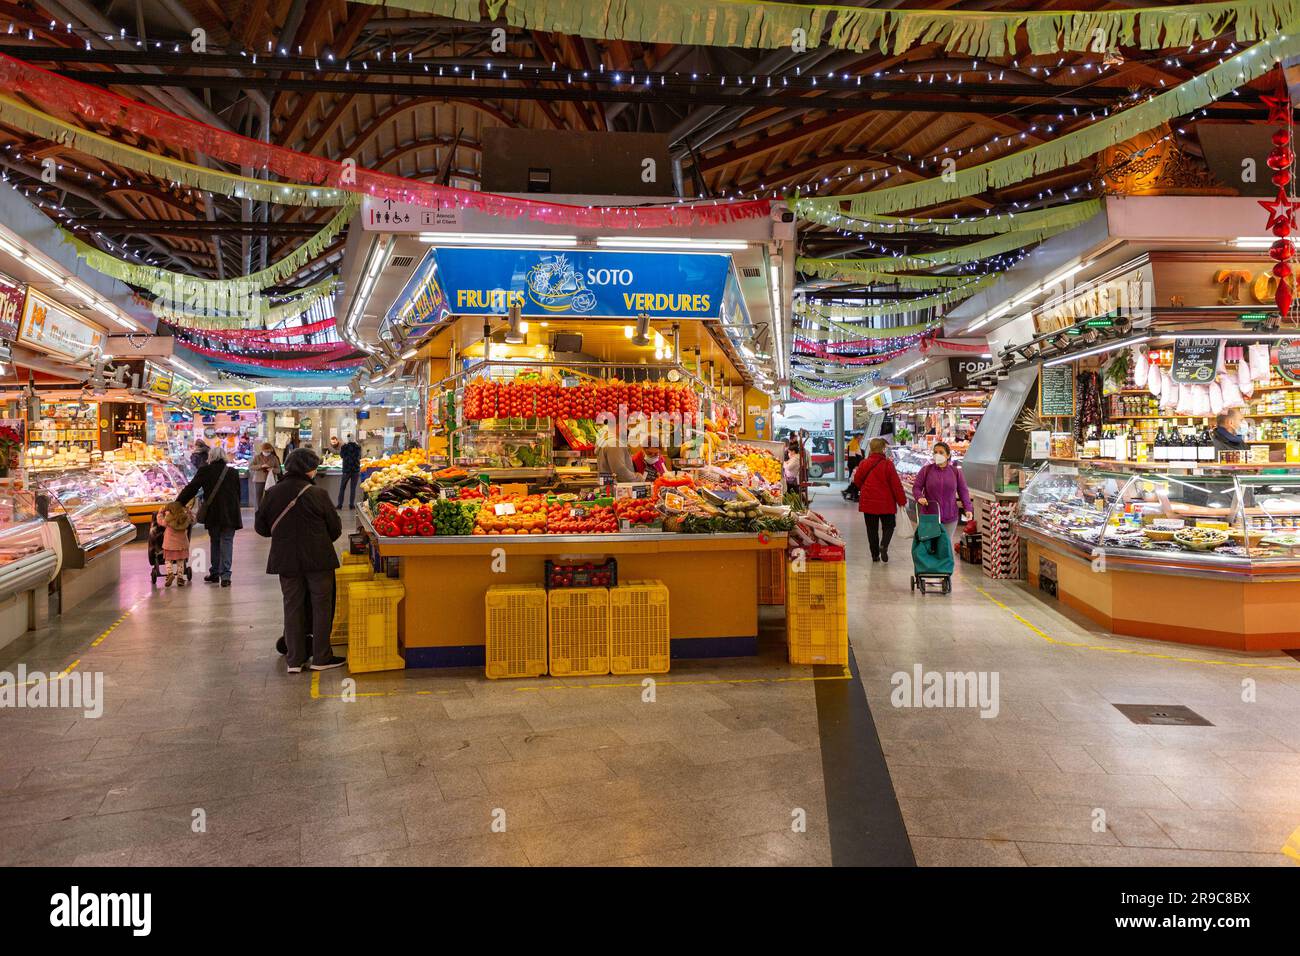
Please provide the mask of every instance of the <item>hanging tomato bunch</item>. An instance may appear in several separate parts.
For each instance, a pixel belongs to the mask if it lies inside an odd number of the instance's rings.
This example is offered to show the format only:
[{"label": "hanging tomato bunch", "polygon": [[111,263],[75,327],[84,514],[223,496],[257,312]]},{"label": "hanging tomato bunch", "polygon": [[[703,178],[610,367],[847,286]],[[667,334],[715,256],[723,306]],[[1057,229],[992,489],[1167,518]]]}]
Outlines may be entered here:
[{"label": "hanging tomato bunch", "polygon": [[1271,182],[1279,188],[1274,201],[1259,201],[1270,214],[1266,227],[1277,237],[1270,249],[1270,257],[1276,261],[1271,273],[1278,279],[1275,301],[1283,316],[1288,315],[1293,297],[1291,281],[1293,272],[1292,261],[1296,254],[1296,246],[1289,237],[1296,228],[1296,203],[1287,192],[1293,178],[1292,169],[1295,161],[1291,127],[1292,109],[1288,92],[1284,88],[1280,95],[1261,97],[1270,108],[1269,122],[1281,125],[1272,135],[1273,147],[1266,162],[1272,173]]},{"label": "hanging tomato bunch", "polygon": [[554,383],[503,383],[480,379],[466,384],[464,392],[464,411],[466,420],[473,421],[495,418],[520,417],[544,417],[564,419],[590,419],[601,413],[617,415],[623,407],[627,414],[695,414],[699,408],[699,399],[687,384],[662,382],[632,383],[613,381],[564,387]]}]

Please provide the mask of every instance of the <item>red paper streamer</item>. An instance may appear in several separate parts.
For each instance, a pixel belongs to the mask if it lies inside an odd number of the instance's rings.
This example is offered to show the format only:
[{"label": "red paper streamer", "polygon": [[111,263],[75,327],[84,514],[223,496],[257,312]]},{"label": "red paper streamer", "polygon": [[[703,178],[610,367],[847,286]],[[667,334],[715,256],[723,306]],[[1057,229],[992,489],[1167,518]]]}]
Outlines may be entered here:
[{"label": "red paper streamer", "polygon": [[[834,359],[837,364],[854,365],[867,365],[880,364],[900,356],[910,350],[910,346],[898,349],[866,356],[848,357],[825,351],[798,351],[794,353],[795,357],[812,357],[826,359]],[[800,342],[796,343],[798,348],[805,348],[811,343]]]},{"label": "red paper streamer", "polygon": [[251,343],[282,339],[325,332],[335,327],[336,319],[330,318],[300,326],[270,330],[264,329],[241,329],[191,330],[190,334],[193,338],[244,343]]},{"label": "red paper streamer", "polygon": [[986,344],[977,344],[961,343],[950,340],[936,338],[923,340],[919,346],[923,354],[927,353],[934,348],[942,348],[949,351],[977,353],[984,353],[990,350]]},{"label": "red paper streamer", "polygon": [[249,355],[233,353],[195,344],[186,343],[187,347],[198,353],[212,358],[269,368],[314,370],[327,369],[339,369],[355,367],[364,363],[365,358],[344,359],[356,353],[355,347],[345,344],[336,344],[329,352],[306,356],[298,359],[268,359]]},{"label": "red paper streamer", "polygon": [[[203,154],[237,166],[269,170],[294,183],[323,186],[426,207],[472,209],[498,217],[528,219],[545,223],[617,229],[688,227],[719,224],[768,216],[771,211],[771,200],[702,203],[638,207],[591,207],[522,199],[431,184],[359,167],[347,169],[340,163],[218,129],[68,78],[7,56],[0,56],[0,87],[27,97],[51,111],[71,111],[91,122],[130,131],[176,149]],[[437,86],[429,86],[426,91],[436,97]]]}]

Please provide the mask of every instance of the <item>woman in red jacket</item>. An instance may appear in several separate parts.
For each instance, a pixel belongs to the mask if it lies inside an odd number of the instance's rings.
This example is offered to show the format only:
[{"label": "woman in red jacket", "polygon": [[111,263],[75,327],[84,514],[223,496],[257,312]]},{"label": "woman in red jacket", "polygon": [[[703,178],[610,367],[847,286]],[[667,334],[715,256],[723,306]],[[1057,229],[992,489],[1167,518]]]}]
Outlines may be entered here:
[{"label": "woman in red jacket", "polygon": [[897,508],[906,506],[906,498],[902,485],[893,463],[885,453],[887,446],[883,439],[875,438],[870,441],[870,454],[859,464],[852,477],[852,483],[859,488],[859,511],[863,513],[873,562],[889,561],[888,548],[895,530]]}]

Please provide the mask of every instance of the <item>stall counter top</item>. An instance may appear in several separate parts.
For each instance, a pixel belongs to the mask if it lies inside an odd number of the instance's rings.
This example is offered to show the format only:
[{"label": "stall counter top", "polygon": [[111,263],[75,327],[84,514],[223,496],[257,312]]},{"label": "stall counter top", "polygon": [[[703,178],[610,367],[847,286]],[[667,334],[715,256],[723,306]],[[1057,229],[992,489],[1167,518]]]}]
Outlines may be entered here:
[{"label": "stall counter top", "polygon": [[[357,513],[360,523],[379,543],[381,554],[398,555],[416,553],[426,555],[479,553],[486,554],[505,544],[537,546],[517,550],[533,553],[552,553],[559,547],[582,546],[600,546],[600,550],[616,550],[622,553],[638,550],[664,552],[690,550],[777,550],[786,548],[788,535],[784,532],[690,534],[658,531],[579,535],[546,534],[536,535],[480,535],[380,536],[374,530],[371,517],[364,508],[358,508]],[[619,549],[604,549],[605,544],[622,545]],[[626,547],[633,544],[643,546],[639,548]],[[683,547],[672,547],[679,542]]]}]

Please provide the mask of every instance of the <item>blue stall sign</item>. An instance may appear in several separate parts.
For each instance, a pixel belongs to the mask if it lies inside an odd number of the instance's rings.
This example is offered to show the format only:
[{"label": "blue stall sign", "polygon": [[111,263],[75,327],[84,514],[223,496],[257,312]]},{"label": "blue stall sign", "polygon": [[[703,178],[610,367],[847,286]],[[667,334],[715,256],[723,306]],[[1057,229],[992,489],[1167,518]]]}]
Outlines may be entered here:
[{"label": "blue stall sign", "polygon": [[[428,252],[417,274],[436,272],[447,310],[454,315],[502,315],[517,304],[525,315],[630,318],[643,313],[662,318],[718,318],[732,273],[731,258],[725,254],[677,253],[624,253],[577,250],[530,250],[441,247]],[[389,317],[394,320],[420,290],[413,278]]]},{"label": "blue stall sign", "polygon": [[451,314],[444,291],[438,280],[436,250],[430,250],[425,255],[419,266],[405,285],[394,306],[387,315],[385,324],[389,325],[400,319],[409,317],[407,336],[414,340],[440,323]]}]

